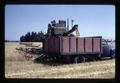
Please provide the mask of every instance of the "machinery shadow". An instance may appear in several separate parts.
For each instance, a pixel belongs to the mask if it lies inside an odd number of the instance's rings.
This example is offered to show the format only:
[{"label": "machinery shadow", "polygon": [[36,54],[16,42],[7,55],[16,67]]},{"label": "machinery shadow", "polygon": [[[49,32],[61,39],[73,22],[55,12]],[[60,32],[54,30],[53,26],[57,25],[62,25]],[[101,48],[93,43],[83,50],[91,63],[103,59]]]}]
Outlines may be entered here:
[{"label": "machinery shadow", "polygon": [[[71,63],[66,63],[62,61],[46,61],[34,60],[34,63],[38,64],[42,64],[52,66],[59,66],[64,65],[75,64],[79,64],[81,63],[77,63],[69,62]],[[95,62],[100,61],[113,60],[110,58],[103,58],[99,60],[87,60],[84,62],[80,62],[82,63]],[[114,59],[114,58],[113,57],[113,59]]]},{"label": "machinery shadow", "polygon": [[67,64],[67,63],[56,61],[55,62],[51,61],[44,61],[34,60],[34,63],[38,64],[42,64],[52,66],[59,66]]}]

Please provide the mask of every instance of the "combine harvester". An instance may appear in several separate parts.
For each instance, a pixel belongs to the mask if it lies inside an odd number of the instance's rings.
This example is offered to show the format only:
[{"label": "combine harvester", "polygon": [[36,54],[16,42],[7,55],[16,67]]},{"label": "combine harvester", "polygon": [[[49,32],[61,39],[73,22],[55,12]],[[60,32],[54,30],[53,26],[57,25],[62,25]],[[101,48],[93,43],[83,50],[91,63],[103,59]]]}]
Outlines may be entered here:
[{"label": "combine harvester", "polygon": [[[72,27],[69,31],[69,24],[67,20],[67,28],[66,25],[66,21],[62,20],[59,20],[59,21],[57,24],[55,20],[54,20],[49,24],[48,25],[48,29],[47,34],[44,39],[43,41],[43,45],[42,52],[39,53],[37,58],[35,58],[35,60],[44,61],[61,61],[67,63],[74,63],[85,62],[87,60],[98,60],[107,57],[114,58],[115,56],[115,48],[111,48],[113,47],[107,43],[108,42],[104,40],[103,41],[102,36],[86,37],[80,37],[80,34],[78,29],[78,25],[74,25],[73,27],[73,19],[71,28]],[[71,34],[74,32],[77,34],[75,35]]]}]

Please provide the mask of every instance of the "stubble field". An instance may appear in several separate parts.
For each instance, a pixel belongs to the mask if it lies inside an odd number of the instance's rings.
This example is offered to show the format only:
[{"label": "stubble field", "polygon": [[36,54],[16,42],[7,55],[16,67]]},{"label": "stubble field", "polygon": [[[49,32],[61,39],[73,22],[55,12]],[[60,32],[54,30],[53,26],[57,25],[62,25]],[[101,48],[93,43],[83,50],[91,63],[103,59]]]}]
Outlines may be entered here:
[{"label": "stubble field", "polygon": [[115,59],[108,60],[96,61],[82,63],[76,64],[59,64],[55,63],[52,65],[45,64],[39,63],[34,63],[33,60],[31,60],[27,61],[23,55],[17,52],[19,51],[15,50],[16,47],[19,47],[19,43],[5,43],[5,77],[8,78],[44,78],[42,79],[47,78],[74,78],[89,79],[87,78],[96,79],[114,79],[115,77]]}]

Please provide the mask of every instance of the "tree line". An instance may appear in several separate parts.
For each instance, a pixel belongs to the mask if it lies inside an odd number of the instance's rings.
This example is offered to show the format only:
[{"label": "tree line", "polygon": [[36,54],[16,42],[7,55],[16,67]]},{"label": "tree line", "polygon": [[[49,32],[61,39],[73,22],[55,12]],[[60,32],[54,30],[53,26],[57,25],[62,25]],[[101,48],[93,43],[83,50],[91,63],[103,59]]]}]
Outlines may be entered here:
[{"label": "tree line", "polygon": [[27,32],[26,34],[21,36],[20,38],[20,42],[41,42],[42,41],[44,37],[44,33],[41,31],[39,32]]}]

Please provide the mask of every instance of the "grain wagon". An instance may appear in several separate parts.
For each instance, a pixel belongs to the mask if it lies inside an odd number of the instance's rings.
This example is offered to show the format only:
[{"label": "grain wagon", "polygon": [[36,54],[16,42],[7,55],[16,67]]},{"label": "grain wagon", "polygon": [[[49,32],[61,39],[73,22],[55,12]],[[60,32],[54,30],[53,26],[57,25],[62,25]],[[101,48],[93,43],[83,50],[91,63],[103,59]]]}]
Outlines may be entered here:
[{"label": "grain wagon", "polygon": [[[107,57],[114,58],[115,56],[115,48],[114,48],[110,45],[109,45],[107,41],[102,38],[102,36],[85,37],[81,37],[78,29],[78,25],[73,25],[73,19],[72,21],[72,25],[70,30],[69,27],[69,23],[67,20],[67,24],[66,26],[66,21],[62,20],[59,20],[59,21],[57,24],[55,20],[54,20],[50,23],[48,24],[48,28],[47,33],[44,38],[43,41],[43,46],[42,51],[38,52],[39,53],[37,58],[35,58],[35,60],[44,61],[60,61],[68,63],[73,62],[71,63],[85,62],[87,60],[98,60],[102,58]],[[76,34],[75,36],[73,33],[74,31]]]}]

